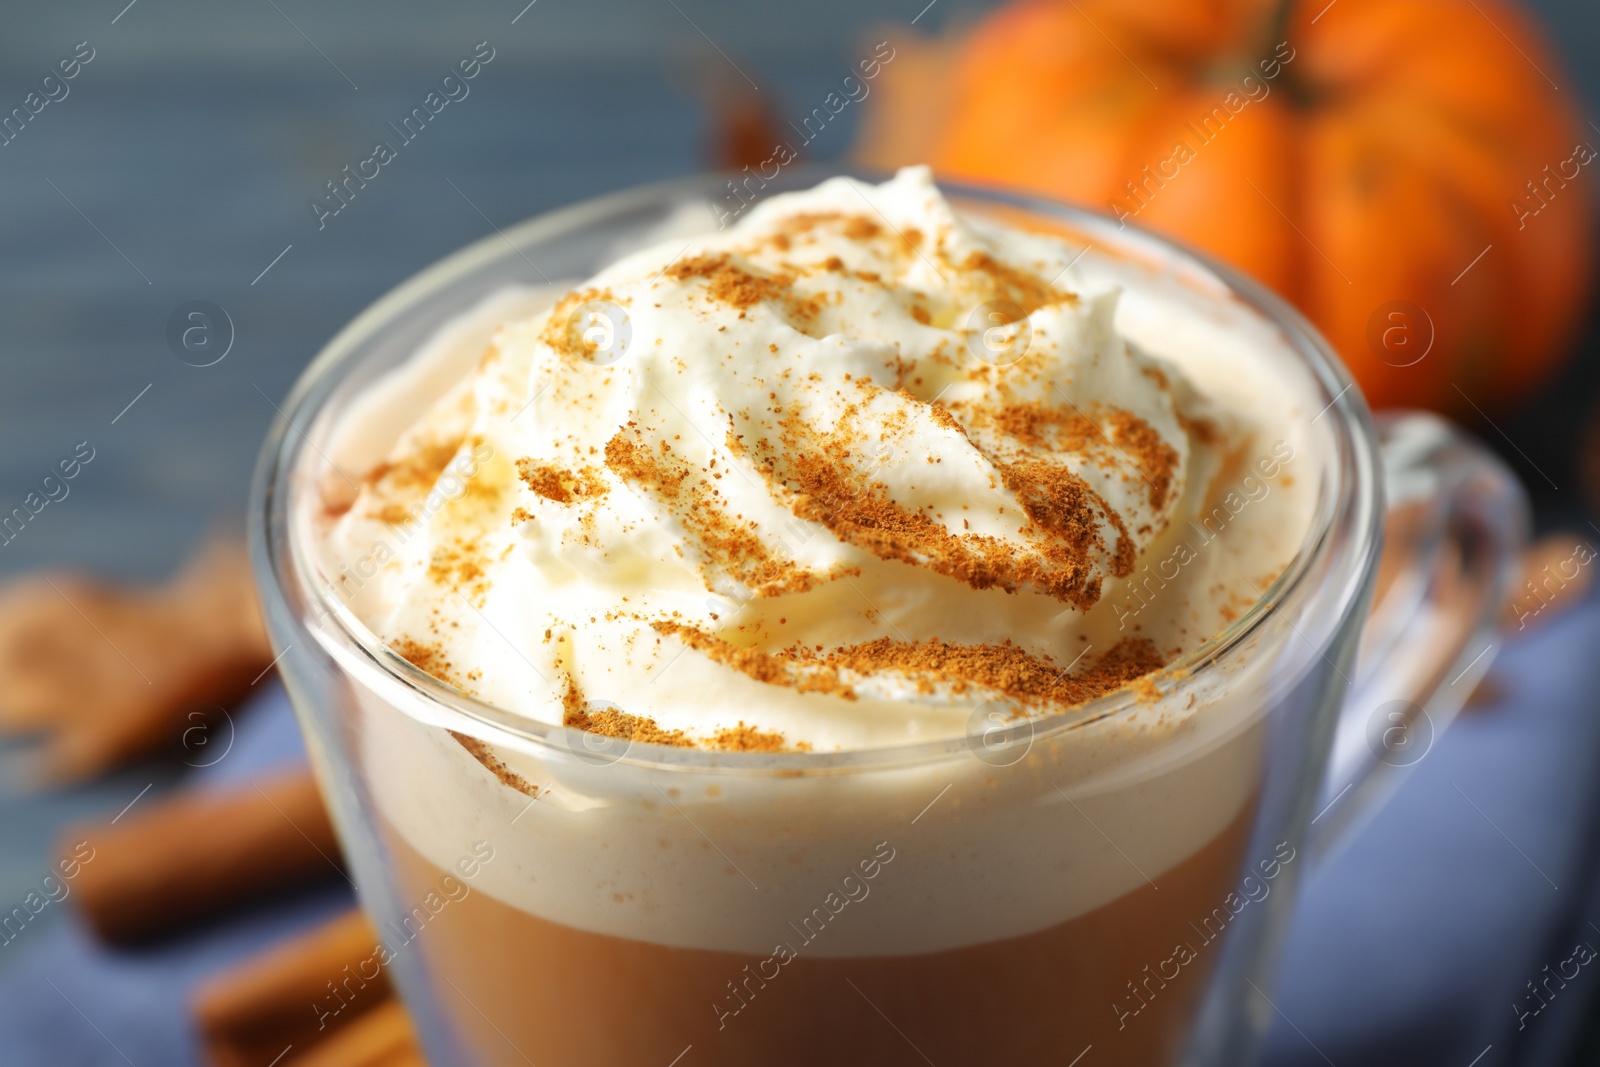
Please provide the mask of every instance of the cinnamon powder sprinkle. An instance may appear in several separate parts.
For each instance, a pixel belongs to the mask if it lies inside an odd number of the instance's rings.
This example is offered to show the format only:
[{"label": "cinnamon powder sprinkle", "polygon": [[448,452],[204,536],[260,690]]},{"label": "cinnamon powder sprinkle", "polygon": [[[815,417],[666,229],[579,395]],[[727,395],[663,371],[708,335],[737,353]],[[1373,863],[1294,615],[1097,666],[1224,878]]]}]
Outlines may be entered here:
[{"label": "cinnamon powder sprinkle", "polygon": [[712,739],[710,747],[725,751],[757,752],[810,751],[812,746],[804,741],[790,749],[781,733],[761,730],[740,721],[736,727],[720,729]]},{"label": "cinnamon powder sprinkle", "polygon": [[482,597],[488,590],[490,582],[485,560],[477,542],[456,538],[435,546],[430,553],[428,571],[429,579],[437,585],[456,587],[476,597]]},{"label": "cinnamon powder sprinkle", "polygon": [[[1069,569],[1083,565],[1091,549],[1104,543],[1098,520],[1102,514],[1117,533],[1117,547],[1111,563],[1111,574],[1121,578],[1131,573],[1136,557],[1136,549],[1120,516],[1082,478],[1061,466],[1043,459],[1024,459],[1013,462],[997,464],[1003,484],[1014,493],[1027,515],[1052,538],[1045,555],[1058,559]],[[1084,591],[1093,593],[1089,606],[1099,600],[1099,581],[1085,582]]]},{"label": "cinnamon powder sprinkle", "polygon": [[877,223],[863,215],[848,215],[838,212],[804,212],[784,216],[777,224],[779,228],[771,239],[775,245],[785,250],[789,248],[792,238],[805,235],[820,227],[838,227],[845,237],[853,241],[864,241],[874,239],[883,232]]},{"label": "cinnamon powder sprinkle", "polygon": [[453,665],[440,646],[421,643],[408,636],[390,644],[393,650],[409,663],[421,670],[451,685]]},{"label": "cinnamon powder sprinkle", "polygon": [[789,274],[758,275],[732,262],[728,253],[693,255],[674,264],[664,273],[677,282],[699,277],[708,280],[708,295],[715,300],[740,308],[747,308],[759,302],[778,300],[788,295],[794,280]]},{"label": "cinnamon powder sprinkle", "polygon": [[1012,301],[1019,305],[1026,315],[1041,307],[1061,303],[1077,303],[1076,295],[1055,288],[1035,273],[1017,268],[996,259],[987,252],[975,251],[968,255],[960,266],[961,270],[985,273],[989,276],[999,297]]},{"label": "cinnamon powder sprinkle", "polygon": [[695,747],[695,742],[681,730],[664,730],[651,718],[634,715],[612,708],[568,708],[563,719],[563,725],[603,736],[677,747]]},{"label": "cinnamon powder sprinkle", "polygon": [[1105,439],[1097,423],[1076,409],[1035,401],[1019,402],[1013,401],[997,404],[952,403],[952,407],[977,426],[994,429],[1029,449],[1041,449],[1058,452],[1084,452]]},{"label": "cinnamon powder sprinkle", "polygon": [[837,670],[822,664],[815,665],[818,669],[802,672],[795,670],[793,661],[784,659],[782,655],[734,645],[727,641],[697,628],[670,621],[657,621],[651,625],[660,634],[677,638],[690,647],[761,682],[788,686],[800,692],[821,692],[852,700],[857,699],[854,690],[842,681]]},{"label": "cinnamon powder sprinkle", "polygon": [[569,504],[579,500],[598,498],[606,493],[608,488],[598,469],[586,465],[573,472],[553,464],[540,463],[527,456],[516,461],[518,475],[531,491],[544,498],[562,504]]},{"label": "cinnamon powder sprinkle", "polygon": [[[675,747],[706,747],[719,750],[755,752],[780,752],[789,750],[782,733],[760,730],[741,721],[737,727],[720,729],[704,746],[683,731],[663,729],[653,718],[631,714],[613,707],[605,708],[588,705],[570,677],[563,698],[564,710],[563,725],[603,736]],[[793,751],[808,751],[811,746],[801,743]]]},{"label": "cinnamon powder sprinkle", "polygon": [[487,769],[504,784],[535,799],[544,791],[512,770],[494,754],[492,749],[482,740],[451,730],[450,735]]},{"label": "cinnamon powder sprinkle", "polygon": [[798,645],[774,652],[737,646],[704,630],[670,621],[653,622],[656,632],[675,637],[710,658],[763,683],[788,686],[800,692],[824,692],[853,700],[858,696],[850,681],[885,673],[907,674],[925,692],[942,683],[958,694],[977,687],[997,692],[1030,706],[1068,708],[1130,684],[1163,667],[1166,662],[1151,642],[1143,638],[1124,638],[1093,665],[1068,673],[1048,658],[1030,652],[1009,640],[969,646],[932,639],[907,642],[887,637],[825,651]]},{"label": "cinnamon powder sprinkle", "polygon": [[1091,488],[1065,468],[1043,461],[995,462],[1007,487],[1016,493],[1028,516],[1047,533],[1024,551],[1002,538],[966,532],[956,533],[920,512],[913,512],[892,499],[881,482],[867,483],[851,459],[862,437],[852,429],[854,409],[849,408],[832,434],[819,434],[793,413],[783,418],[782,450],[766,449],[759,469],[768,479],[791,492],[790,505],[797,518],[821,524],[841,539],[885,559],[926,567],[978,589],[997,587],[1013,593],[1026,584],[1086,611],[1100,599],[1102,582],[1091,574],[1090,550],[1103,544],[1096,508],[1105,514],[1120,536],[1113,569],[1119,576],[1132,570],[1134,548],[1119,519]]},{"label": "cinnamon powder sprinkle", "polygon": [[1208,447],[1216,446],[1222,443],[1226,436],[1223,431],[1213,420],[1203,417],[1188,417],[1179,411],[1178,419],[1181,426],[1189,436],[1199,443]]},{"label": "cinnamon powder sprinkle", "polygon": [[1116,407],[1095,408],[1101,422],[1075,408],[1031,401],[1004,403],[996,406],[976,404],[952,405],[977,426],[991,428],[1031,450],[1084,453],[1108,468],[1115,460],[1135,465],[1146,484],[1153,509],[1161,510],[1172,492],[1181,458],[1153,427],[1135,414]]},{"label": "cinnamon powder sprinkle", "polygon": [[570,360],[589,360],[596,347],[583,337],[586,316],[575,313],[586,303],[618,303],[610,289],[583,288],[571,291],[560,298],[551,310],[541,333],[541,340],[560,356]]},{"label": "cinnamon powder sprinkle", "polygon": [[1162,509],[1174,485],[1174,474],[1180,464],[1178,454],[1148,423],[1128,411],[1112,407],[1106,415],[1117,448],[1137,466],[1147,486],[1152,507],[1158,511]]},{"label": "cinnamon powder sprinkle", "polygon": [[391,487],[401,489],[432,489],[465,440],[465,434],[452,438],[422,442],[398,460],[381,462],[370,469],[363,480],[369,487],[386,480]]},{"label": "cinnamon powder sprinkle", "polygon": [[413,516],[411,510],[396,502],[390,502],[382,506],[375,515],[377,519],[391,526],[398,526],[409,522]]},{"label": "cinnamon powder sprinkle", "polygon": [[774,553],[763,539],[755,522],[730,514],[726,500],[707,473],[697,471],[661,440],[656,448],[650,447],[637,427],[629,426],[612,437],[605,447],[605,466],[625,482],[635,485],[667,507],[690,535],[690,543],[702,554],[701,569],[709,587],[715,589],[715,570],[720,570],[756,594],[763,597],[808,591],[839,574],[818,574]]},{"label": "cinnamon powder sprinkle", "polygon": [[978,645],[957,645],[936,639],[908,642],[881,638],[819,655],[836,668],[863,674],[888,670],[927,676],[950,683],[959,693],[967,683],[994,690],[1030,705],[1074,706],[1134,682],[1163,667],[1165,662],[1152,643],[1144,638],[1123,638],[1093,666],[1068,674],[1048,658],[1031,653],[1009,640]]},{"label": "cinnamon powder sprinkle", "polygon": [[821,313],[825,305],[821,297],[801,297],[794,290],[794,275],[785,273],[769,274],[757,273],[735,262],[727,252],[691,256],[676,263],[664,273],[678,282],[698,277],[707,281],[706,294],[708,298],[744,311],[759,302],[777,307],[796,329],[806,333],[804,326]]},{"label": "cinnamon powder sprinkle", "polygon": [[[1101,587],[1080,557],[1084,546],[1043,545],[1038,555],[1019,553],[1009,541],[989,535],[951,532],[943,524],[901,506],[878,487],[853,498],[822,464],[801,463],[798,475],[801,490],[793,500],[797,517],[824,525],[838,537],[883,559],[926,567],[980,590],[997,587],[1013,593],[1026,584],[1086,611],[1099,600]],[[1092,531],[1092,525],[1080,524],[1081,529]]]},{"label": "cinnamon powder sprinkle", "polygon": [[965,428],[955,417],[947,407],[940,403],[934,402],[929,407],[930,414],[937,424],[960,435],[965,440],[970,440]]},{"label": "cinnamon powder sprinkle", "polygon": [[845,237],[858,241],[871,239],[877,237],[881,232],[880,227],[874,222],[864,216],[852,215],[845,218],[841,229]]}]

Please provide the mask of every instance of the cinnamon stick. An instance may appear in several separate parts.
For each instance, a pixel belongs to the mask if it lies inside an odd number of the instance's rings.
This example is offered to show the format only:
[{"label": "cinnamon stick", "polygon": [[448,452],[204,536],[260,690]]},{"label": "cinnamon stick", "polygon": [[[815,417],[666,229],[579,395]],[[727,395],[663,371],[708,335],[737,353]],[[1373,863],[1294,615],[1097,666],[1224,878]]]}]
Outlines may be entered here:
[{"label": "cinnamon stick", "polygon": [[292,1057],[285,1062],[284,1067],[428,1067],[416,1043],[410,1019],[399,1000],[390,999],[366,1013],[304,1054]]},{"label": "cinnamon stick", "polygon": [[[207,980],[194,995],[190,1005],[211,1067],[266,1067],[275,1062],[297,1062],[303,1051],[328,1040],[380,1007],[393,993],[374,953],[380,938],[360,910],[353,909],[337,919]],[[392,1022],[382,1032],[393,1032]]]},{"label": "cinnamon stick", "polygon": [[1545,536],[1527,546],[1523,553],[1521,573],[1502,612],[1501,626],[1509,632],[1517,633],[1549,621],[1583,600],[1593,583],[1597,553],[1592,539],[1574,531],[1558,531]]},{"label": "cinnamon stick", "polygon": [[70,828],[63,842],[89,842],[95,849],[94,861],[82,865],[74,887],[82,909],[91,926],[108,942],[127,943],[146,940],[339,872],[339,852],[329,817],[309,772],[302,770],[225,794],[185,793],[124,814],[110,823]]}]

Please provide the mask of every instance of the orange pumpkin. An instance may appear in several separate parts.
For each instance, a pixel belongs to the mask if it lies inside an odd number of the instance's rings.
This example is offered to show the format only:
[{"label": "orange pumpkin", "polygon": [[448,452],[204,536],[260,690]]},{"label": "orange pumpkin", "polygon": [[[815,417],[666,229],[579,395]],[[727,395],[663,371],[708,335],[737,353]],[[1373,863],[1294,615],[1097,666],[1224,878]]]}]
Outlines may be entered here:
[{"label": "orange pumpkin", "polygon": [[[968,38],[922,49],[954,62],[899,62],[864,132],[862,157],[879,166],[928,160],[945,177],[1000,184],[1075,201],[1186,241],[1259,278],[1299,306],[1331,339],[1376,406],[1415,405],[1447,409],[1501,406],[1546,378],[1571,341],[1589,293],[1593,233],[1588,170],[1600,164],[1569,102],[1575,92],[1523,13],[1496,0],[1019,0],[994,14]],[[895,43],[914,60],[916,41]]]}]

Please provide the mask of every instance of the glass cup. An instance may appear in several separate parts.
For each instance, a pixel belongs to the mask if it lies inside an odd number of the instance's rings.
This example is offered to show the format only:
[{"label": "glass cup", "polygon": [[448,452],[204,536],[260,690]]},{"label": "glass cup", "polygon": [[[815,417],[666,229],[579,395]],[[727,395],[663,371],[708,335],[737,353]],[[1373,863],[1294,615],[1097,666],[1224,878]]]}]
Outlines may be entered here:
[{"label": "glass cup", "polygon": [[[1252,281],[1165,241],[1076,208],[991,191],[948,187],[958,210],[1077,241],[1107,265],[1267,332],[1310,419],[1294,475],[1315,480],[1314,516],[1292,563],[1224,632],[1143,683],[1062,714],[1011,723],[975,711],[967,737],[840,753],[715,752],[622,742],[514,715],[463,695],[388,650],[349,610],[310,543],[328,486],[361,475],[340,469],[334,430],[356,402],[446,323],[503,287],[580,279],[728,194],[721,176],[644,187],[544,215],[460,251],[386,295],[338,334],[299,381],[266,443],[253,492],[253,554],[278,663],[365,906],[379,930],[370,956],[335,976],[314,1012],[337,1016],[349,994],[387,968],[410,1011],[429,1059],[438,1065],[789,1064],[1236,1064],[1248,1062],[1269,1018],[1270,967],[1307,854],[1343,832],[1427,749],[1488,665],[1490,634],[1526,530],[1526,504],[1516,481],[1494,458],[1433,416],[1403,413],[1374,422],[1337,357],[1300,315]],[[795,169],[762,192],[809,187],[828,173]]]}]

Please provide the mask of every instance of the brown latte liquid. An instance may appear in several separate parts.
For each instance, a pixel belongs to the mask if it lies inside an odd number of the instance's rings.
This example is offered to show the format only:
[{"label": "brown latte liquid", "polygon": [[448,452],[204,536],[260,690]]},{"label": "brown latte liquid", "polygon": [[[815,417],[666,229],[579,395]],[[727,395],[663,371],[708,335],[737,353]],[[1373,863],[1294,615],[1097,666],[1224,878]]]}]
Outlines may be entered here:
[{"label": "brown latte liquid", "polygon": [[[855,959],[809,955],[802,930],[785,937],[798,956],[781,965],[733,953],[677,948],[581,931],[519,911],[478,890],[443,909],[415,942],[429,966],[439,999],[479,1064],[551,1067],[664,1067],[691,1046],[680,1067],[811,1067],[817,1065],[992,1067],[1070,1063],[1092,1043],[1094,1067],[1159,1067],[1174,1061],[1220,951],[1216,921],[1205,922],[1234,886],[1255,807],[1252,802],[1214,840],[1149,884],[1077,919],[1025,936],[923,955]],[[391,833],[401,891],[420,900],[446,874]],[[1169,982],[1154,971],[1185,944],[1193,955]],[[874,921],[869,905],[843,911],[835,925]],[[815,937],[839,936],[832,925]]]}]

